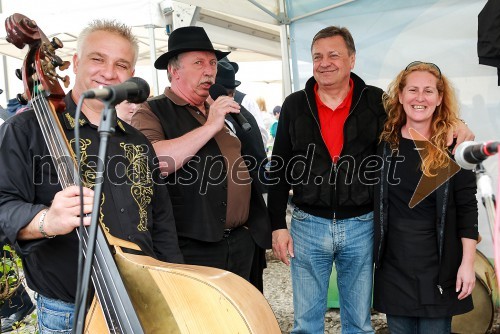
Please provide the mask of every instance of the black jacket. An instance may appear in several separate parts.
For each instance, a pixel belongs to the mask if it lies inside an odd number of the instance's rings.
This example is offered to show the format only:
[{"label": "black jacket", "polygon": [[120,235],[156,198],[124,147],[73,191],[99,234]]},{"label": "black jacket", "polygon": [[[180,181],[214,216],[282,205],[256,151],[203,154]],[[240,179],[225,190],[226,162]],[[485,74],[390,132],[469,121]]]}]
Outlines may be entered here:
[{"label": "black jacket", "polygon": [[322,217],[343,219],[361,215],[373,211],[373,190],[369,179],[367,162],[376,152],[377,146],[386,116],[381,99],[383,91],[377,87],[366,85],[364,81],[352,72],[351,77],[354,83],[354,89],[350,112],[344,125],[344,142],[339,161],[335,165],[322,138],[314,90],[316,82],[313,77],[308,80],[305,89],[296,92],[287,97],[283,104],[274,145],[269,184],[268,204],[273,230],[286,228],[285,213],[289,190],[293,189],[293,203],[302,210],[311,214]]},{"label": "black jacket", "polygon": [[[476,190],[476,180],[473,172],[462,169],[436,190],[436,229],[440,268],[439,272],[438,283],[443,289],[450,288],[455,288],[456,277],[462,258],[462,249],[461,238],[478,239],[478,220],[477,201],[475,196]],[[375,267],[378,268],[383,265],[383,258],[385,247],[385,241],[388,230],[388,182],[379,182],[375,187],[374,235],[374,255]],[[378,152],[384,161],[392,154],[388,143],[381,143]],[[385,163],[378,173],[381,180],[386,180],[390,169],[389,164]]]},{"label": "black jacket", "polygon": [[241,105],[240,114],[247,120],[251,127],[252,128],[248,131],[243,130],[238,124],[232,116],[226,116],[226,120],[232,124],[236,135],[242,143],[242,150],[241,154],[247,159],[247,165],[252,175],[253,180],[259,188],[260,193],[267,193],[266,165],[268,160],[266,153],[262,144],[262,138],[257,121],[251,113]]},{"label": "black jacket", "polygon": [[[178,234],[185,237],[210,242],[216,242],[222,239],[226,216],[227,188],[227,177],[217,184],[209,185],[202,183],[208,179],[206,173],[209,172],[213,175],[226,175],[227,171],[221,169],[223,164],[213,164],[211,168],[205,168],[206,159],[222,156],[216,141],[212,137],[197,153],[192,159],[181,168],[167,177],[167,185],[171,198]],[[170,139],[179,137],[201,125],[184,106],[176,104],[167,97],[163,95],[158,97],[148,100],[152,112],[159,118],[166,138]],[[248,166],[252,182],[249,218],[246,224],[256,244],[265,249],[271,248],[271,233],[269,220],[265,203],[263,199],[261,186],[258,182],[258,166]],[[242,154],[253,154],[254,150],[248,148],[248,142],[252,139],[246,138],[240,138],[242,145]],[[236,134],[240,136],[241,132],[237,130]]]},{"label": "black jacket", "polygon": [[[76,231],[50,239],[17,240],[18,233],[43,209],[51,205],[55,195],[62,187],[34,111],[28,110],[7,120],[0,128],[0,167],[3,172],[0,176],[0,241],[12,244],[23,258],[23,266],[28,285],[31,289],[47,297],[74,303],[77,281],[79,248]],[[184,263],[178,244],[173,214],[168,191],[161,179],[153,148],[144,135],[130,125],[118,120],[114,135],[109,138],[105,173],[102,177],[103,185],[103,195],[99,212],[99,220],[113,236],[138,244],[147,255],[163,261],[178,263]],[[89,123],[88,119],[82,114],[80,120],[82,167],[82,181],[92,188],[95,183],[97,159],[101,140],[97,127]],[[66,112],[58,114],[61,125],[61,129],[70,143],[74,142],[75,113],[76,105],[69,92],[65,98]]]}]

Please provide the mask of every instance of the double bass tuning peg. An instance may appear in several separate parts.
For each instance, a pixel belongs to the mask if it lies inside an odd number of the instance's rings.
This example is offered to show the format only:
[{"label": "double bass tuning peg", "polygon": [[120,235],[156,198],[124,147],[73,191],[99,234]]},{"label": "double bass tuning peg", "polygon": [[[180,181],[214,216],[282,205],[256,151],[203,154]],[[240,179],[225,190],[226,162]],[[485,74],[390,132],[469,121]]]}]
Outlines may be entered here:
[{"label": "double bass tuning peg", "polygon": [[16,69],[15,72],[16,77],[20,80],[23,80],[22,75],[22,71],[20,69]]},{"label": "double bass tuning peg", "polygon": [[54,54],[52,55],[51,56],[50,61],[53,66],[56,67],[62,66],[64,63],[62,59],[58,56]]},{"label": "double bass tuning peg", "polygon": [[62,44],[61,40],[56,37],[54,37],[50,43],[54,49],[58,49],[63,47],[63,42]]},{"label": "double bass tuning peg", "polygon": [[25,96],[24,94],[17,94],[16,98],[19,103],[23,105],[27,105],[28,104],[28,100]]},{"label": "double bass tuning peg", "polygon": [[64,61],[62,65],[59,66],[59,70],[63,71],[69,68],[70,64],[70,62],[68,61]]},{"label": "double bass tuning peg", "polygon": [[62,77],[58,75],[58,77],[63,83],[65,88],[68,88],[70,83],[70,79],[68,75],[67,75],[63,77]]}]

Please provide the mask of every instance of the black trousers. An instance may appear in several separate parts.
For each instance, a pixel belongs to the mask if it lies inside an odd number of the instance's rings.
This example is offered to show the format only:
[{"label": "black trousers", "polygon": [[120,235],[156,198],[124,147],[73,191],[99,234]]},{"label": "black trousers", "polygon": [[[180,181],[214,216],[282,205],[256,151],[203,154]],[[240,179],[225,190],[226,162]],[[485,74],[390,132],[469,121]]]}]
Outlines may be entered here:
[{"label": "black trousers", "polygon": [[267,267],[266,254],[266,250],[256,245],[250,276],[250,283],[256,287],[263,294],[263,270]]},{"label": "black trousers", "polygon": [[179,245],[186,264],[189,264],[213,267],[226,270],[234,273],[249,281],[255,252],[256,245],[251,236],[249,230],[243,226],[230,231],[229,233],[225,233],[223,239],[217,242],[207,242],[179,236]]}]

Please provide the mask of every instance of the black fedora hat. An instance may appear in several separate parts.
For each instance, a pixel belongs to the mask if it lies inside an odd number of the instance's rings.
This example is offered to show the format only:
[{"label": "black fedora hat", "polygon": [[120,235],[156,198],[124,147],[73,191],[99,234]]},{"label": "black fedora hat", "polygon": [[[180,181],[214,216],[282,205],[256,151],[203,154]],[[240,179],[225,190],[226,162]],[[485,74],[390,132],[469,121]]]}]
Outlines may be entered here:
[{"label": "black fedora hat", "polygon": [[223,62],[229,63],[234,69],[234,72],[237,73],[239,69],[239,65],[235,62],[229,61],[230,60],[226,57],[224,57],[218,61]]},{"label": "black fedora hat", "polygon": [[173,57],[183,52],[196,51],[211,51],[215,53],[217,61],[226,56],[231,52],[224,52],[219,50],[215,50],[208,36],[202,27],[190,26],[185,27],[181,27],[174,30],[170,35],[168,41],[168,51],[162,55],[155,61],[154,65],[156,69],[167,69],[168,61]]},{"label": "black fedora hat", "polygon": [[215,81],[215,83],[221,84],[223,86],[228,89],[233,89],[240,85],[241,81],[235,80],[235,73],[234,69],[230,63],[226,62],[221,62],[223,61],[217,63],[217,73]]}]

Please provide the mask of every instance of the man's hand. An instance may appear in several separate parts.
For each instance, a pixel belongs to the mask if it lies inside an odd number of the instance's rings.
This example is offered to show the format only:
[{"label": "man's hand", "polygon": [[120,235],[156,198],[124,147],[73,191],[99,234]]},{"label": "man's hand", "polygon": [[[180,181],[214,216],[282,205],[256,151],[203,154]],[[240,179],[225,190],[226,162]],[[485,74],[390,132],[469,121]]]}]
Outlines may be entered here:
[{"label": "man's hand", "polygon": [[236,102],[235,102],[233,98],[228,96],[219,96],[210,106],[208,113],[206,125],[213,125],[218,128],[219,132],[223,127],[226,114],[231,113],[239,113],[240,109],[240,105]]},{"label": "man's hand", "polygon": [[[73,231],[80,223],[80,204],[79,187],[75,186],[71,186],[61,191],[56,194],[52,203],[46,215],[44,222],[44,231],[49,235],[64,235]],[[90,213],[92,211],[94,191],[84,187],[83,190],[83,210],[84,214]],[[83,222],[85,226],[90,225],[91,216],[88,217],[84,217]]]},{"label": "man's hand", "polygon": [[459,122],[457,126],[451,131],[448,132],[447,145],[448,146],[452,145],[454,138],[456,138],[456,144],[454,148],[452,153],[455,154],[455,151],[458,145],[465,141],[473,141],[475,137],[474,133],[470,130],[466,124],[462,122]]},{"label": "man's hand", "polygon": [[289,260],[288,255],[291,257],[294,257],[293,246],[293,241],[287,229],[279,229],[272,232],[272,245],[274,256],[281,260],[281,261],[287,265],[291,265]]}]

